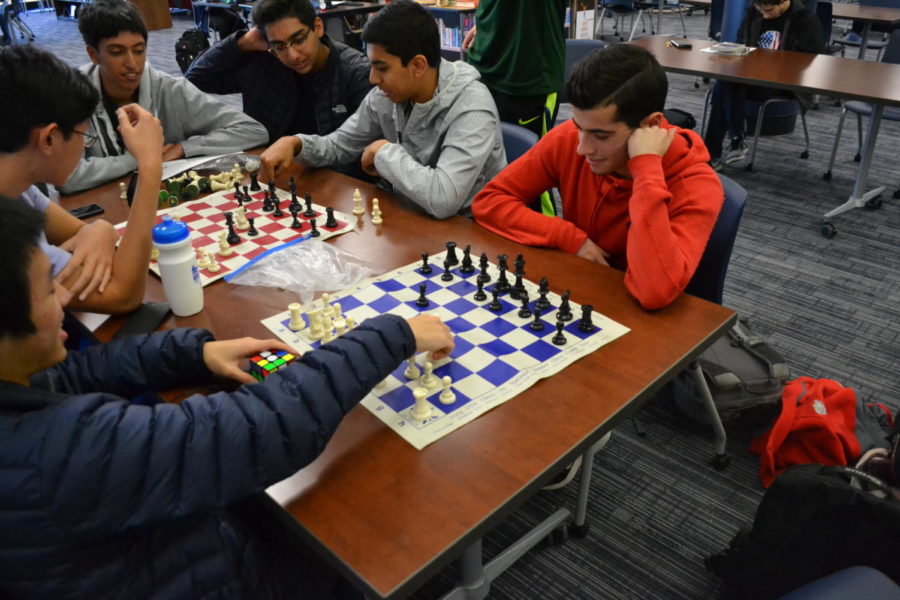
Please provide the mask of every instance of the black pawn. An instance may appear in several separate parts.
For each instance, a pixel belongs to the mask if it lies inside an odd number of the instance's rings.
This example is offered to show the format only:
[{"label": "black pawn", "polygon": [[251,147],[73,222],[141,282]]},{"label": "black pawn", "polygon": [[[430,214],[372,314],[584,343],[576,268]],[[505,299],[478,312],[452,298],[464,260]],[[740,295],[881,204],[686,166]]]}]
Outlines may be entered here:
[{"label": "black pawn", "polygon": [[272,212],[274,209],[271,199],[268,193],[265,192],[262,207],[263,212]]},{"label": "black pawn", "polygon": [[243,192],[244,200],[248,202],[252,200],[252,197],[248,188],[248,186],[243,186]]},{"label": "black pawn", "polygon": [[312,199],[310,193],[305,193],[304,200],[306,208],[305,212],[302,215],[307,218],[312,218],[316,216],[316,212],[312,209]]},{"label": "black pawn", "polygon": [[280,208],[280,200],[276,197],[270,198],[274,208],[273,216],[277,218],[283,217],[284,215]]},{"label": "black pawn", "polygon": [[293,176],[292,175],[289,179],[289,189],[292,193],[296,193],[296,185],[295,180]]},{"label": "black pawn", "polygon": [[485,283],[490,282],[491,278],[487,271],[489,266],[488,258],[486,253],[482,253],[479,260],[480,273],[478,279],[483,281]]},{"label": "black pawn", "polygon": [[229,245],[233,246],[241,243],[241,239],[235,231],[233,222],[227,225],[228,229],[228,234],[226,240]]},{"label": "black pawn", "polygon": [[564,322],[572,320],[573,316],[569,301],[570,291],[566,290],[561,297],[562,298],[559,310],[556,315],[557,319]]},{"label": "black pawn", "polygon": [[463,256],[460,271],[465,274],[469,274],[473,273],[475,269],[471,256],[471,246],[467,245],[463,251]]},{"label": "black pawn", "polygon": [[449,261],[445,260],[443,265],[444,271],[441,276],[441,281],[453,281],[453,276],[451,270],[451,266]]},{"label": "black pawn", "polygon": [[421,258],[422,256],[422,265],[420,269],[419,268],[420,273],[425,274],[432,274],[433,270],[429,262],[429,255],[426,253],[422,253]]},{"label": "black pawn", "polygon": [[592,323],[591,314],[593,310],[592,305],[582,305],[582,317],[578,324],[579,331],[586,333],[592,332],[597,327]]},{"label": "black pawn", "polygon": [[557,321],[556,325],[557,333],[553,337],[551,341],[554,345],[561,346],[567,344],[567,338],[563,333],[564,321]]},{"label": "black pawn", "polygon": [[498,267],[499,269],[508,270],[508,265],[507,261],[508,259],[508,255],[503,254],[499,254],[501,255],[498,255]]},{"label": "black pawn", "polygon": [[420,297],[416,300],[416,305],[420,307],[425,307],[429,305],[429,301],[426,296],[426,284],[422,282],[419,286]]},{"label": "black pawn", "polygon": [[488,305],[489,310],[496,312],[501,311],[503,307],[499,299],[500,292],[494,287],[492,291],[493,300]]},{"label": "black pawn", "polygon": [[536,302],[536,306],[540,307],[543,312],[547,310],[552,306],[546,295],[549,293],[549,283],[546,277],[542,277],[539,283],[539,297]]},{"label": "black pawn", "polygon": [[326,209],[326,221],[324,226],[327,228],[338,228],[338,223],[334,215],[334,210],[331,206]]},{"label": "black pawn", "polygon": [[456,255],[456,250],[457,244],[452,241],[447,241],[446,244],[447,251],[446,256],[446,260],[451,266],[459,264],[459,260]]},{"label": "black pawn", "polygon": [[494,287],[502,293],[509,291],[511,286],[506,276],[506,266],[503,262],[498,266],[499,272],[497,281]]},{"label": "black pawn", "polygon": [[252,191],[259,191],[262,189],[258,181],[258,173],[254,171],[250,173],[250,178],[251,182],[250,189]]},{"label": "black pawn", "polygon": [[241,202],[243,199],[243,195],[240,188],[240,184],[238,182],[234,182],[234,196],[236,201]]},{"label": "black pawn", "polygon": [[529,302],[529,298],[527,292],[523,292],[519,297],[522,303],[520,310],[518,312],[518,316],[521,318],[528,318],[532,316],[532,312],[528,306]]},{"label": "black pawn", "polygon": [[255,227],[254,223],[255,219],[254,217],[248,217],[247,220],[249,224],[249,228],[247,232],[247,236],[258,236],[258,231]]},{"label": "black pawn", "polygon": [[544,331],[544,324],[540,318],[541,314],[541,310],[539,308],[535,307],[533,314],[535,319],[529,324],[529,328],[533,331]]},{"label": "black pawn", "polygon": [[275,184],[274,180],[270,179],[267,183],[269,189],[270,195],[274,195],[275,193]]},{"label": "black pawn", "polygon": [[522,254],[518,254],[514,262],[515,270],[515,274],[524,276],[525,274],[524,268],[525,264],[524,258]]},{"label": "black pawn", "polygon": [[309,220],[309,222],[311,226],[311,230],[309,234],[312,237],[319,237],[321,234],[317,228],[316,222],[315,218]]},{"label": "black pawn", "polygon": [[295,191],[292,191],[290,195],[291,195],[291,199],[290,204],[299,206],[299,202]]},{"label": "black pawn", "polygon": [[481,279],[477,279],[477,286],[478,288],[473,297],[477,301],[483,301],[487,298],[486,294],[483,289],[484,283]]},{"label": "black pawn", "polygon": [[523,296],[527,297],[527,292],[524,287],[523,280],[523,273],[516,273],[515,277],[515,281],[512,289],[510,293],[512,297],[517,299]]},{"label": "black pawn", "polygon": [[298,218],[298,207],[291,207],[290,210],[293,220],[290,226],[293,229],[298,229],[302,227],[302,224]]}]

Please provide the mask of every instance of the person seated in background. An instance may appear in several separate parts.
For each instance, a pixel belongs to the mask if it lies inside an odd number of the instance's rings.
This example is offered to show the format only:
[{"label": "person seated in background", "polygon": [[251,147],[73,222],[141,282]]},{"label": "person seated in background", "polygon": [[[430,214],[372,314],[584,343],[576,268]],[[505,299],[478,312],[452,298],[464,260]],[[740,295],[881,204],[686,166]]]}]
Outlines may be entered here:
[{"label": "person seated in background", "polygon": [[151,230],[155,222],[162,158],[162,129],[158,119],[136,104],[127,105],[116,110],[119,134],[137,166],[138,178],[127,227],[117,249],[118,235],[110,223],[101,219],[85,224],[45,196],[35,184],[42,183],[60,185],[66,181],[84,154],[84,149],[99,142],[88,130],[88,121],[99,101],[99,94],[85,75],[63,63],[52,55],[33,46],[14,46],[0,49],[0,89],[17,91],[13,94],[0,94],[0,195],[15,199],[3,202],[24,202],[45,213],[45,233],[39,242],[52,264],[54,278],[73,294],[71,308],[106,313],[124,313],[135,309],[143,299],[151,246]]},{"label": "person seated in background", "polygon": [[447,218],[459,213],[467,214],[474,194],[506,164],[496,107],[487,88],[480,82],[477,70],[462,62],[449,62],[441,58],[439,32],[434,18],[425,8],[409,0],[395,0],[370,18],[362,34],[371,64],[370,81],[378,87],[369,93],[356,113],[337,130],[326,136],[300,135],[281,138],[261,154],[261,179],[266,180],[289,165],[295,156],[301,163],[315,167],[334,166],[360,161],[363,171],[375,176],[436,218]]},{"label": "person seated in background", "polygon": [[[431,351],[437,359],[446,356],[455,346],[449,328],[433,315],[421,315],[407,321],[395,315],[379,315],[257,383],[241,366],[249,358],[266,349],[292,350],[279,341],[247,338],[216,342],[207,330],[179,329],[126,338],[66,355],[61,321],[68,294],[51,280],[51,264],[38,247],[43,215],[20,203],[0,200],[0,232],[8,257],[0,265],[0,452],[0,535],[5,542],[0,562],[0,595],[5,599],[145,598],[320,599],[336,597],[337,575],[288,544],[286,530],[272,542],[260,534],[249,507],[236,505],[309,464],[321,453],[344,416],[380,381],[413,353]],[[213,383],[214,377],[246,384],[230,392],[191,396],[179,404],[133,405],[128,400],[145,391]]]},{"label": "person seated in background", "polygon": [[101,94],[102,101],[90,117],[88,133],[96,139],[60,191],[71,193],[99,185],[127,174],[136,168],[136,160],[128,151],[117,127],[116,111],[127,104],[136,103],[160,119],[164,132],[163,160],[236,152],[265,144],[268,138],[265,127],[241,112],[205,94],[184,78],[174,78],[147,65],[146,52],[148,35],[146,26],[136,8],[125,0],[100,0],[84,5],[79,13],[78,23],[91,63],[81,68]]},{"label": "person seated in background", "polygon": [[[807,9],[801,0],[753,0],[745,15],[738,33],[738,43],[767,49],[817,53],[822,52],[825,44],[820,21],[817,16]],[[785,91],[717,80],[713,89],[708,126],[704,138],[714,169],[719,170],[723,164],[740,163],[746,157],[747,147],[745,141],[745,99],[764,101],[772,97],[787,96]],[[793,95],[807,108],[811,104],[811,98],[807,95]],[[726,133],[729,137],[728,147],[723,156],[723,143]]]},{"label": "person seated in background", "polygon": [[[622,44],[597,50],[574,65],[566,83],[566,93],[573,106],[573,118],[549,131],[535,146],[486,185],[473,201],[472,210],[476,221],[490,231],[524,244],[557,248],[600,264],[625,269],[625,286],[645,309],[658,309],[671,303],[686,287],[698,265],[723,202],[723,187],[707,162],[710,157],[697,133],[668,125],[662,114],[667,92],[667,77],[653,55],[639,47]],[[527,207],[544,189],[559,188],[563,210],[561,218],[542,215]]]},{"label": "person seated in background", "polygon": [[240,31],[226,38],[203,54],[191,65],[184,77],[205,92],[220,94],[242,93],[244,112],[267,127],[270,144],[283,136],[299,133],[325,135],[335,130],[355,112],[372,87],[368,79],[369,63],[363,54],[339,42],[331,40],[325,33],[323,24],[308,0],[261,0],[253,7],[252,20],[255,26],[247,31]]}]

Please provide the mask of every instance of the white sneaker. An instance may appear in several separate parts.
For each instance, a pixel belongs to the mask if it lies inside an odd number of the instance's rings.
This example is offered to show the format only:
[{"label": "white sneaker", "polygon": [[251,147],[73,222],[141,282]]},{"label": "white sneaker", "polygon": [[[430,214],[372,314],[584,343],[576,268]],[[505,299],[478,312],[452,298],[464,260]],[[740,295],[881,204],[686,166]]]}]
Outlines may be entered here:
[{"label": "white sneaker", "polygon": [[723,162],[726,164],[734,164],[743,161],[747,153],[747,147],[743,139],[733,139],[728,148],[724,151]]}]

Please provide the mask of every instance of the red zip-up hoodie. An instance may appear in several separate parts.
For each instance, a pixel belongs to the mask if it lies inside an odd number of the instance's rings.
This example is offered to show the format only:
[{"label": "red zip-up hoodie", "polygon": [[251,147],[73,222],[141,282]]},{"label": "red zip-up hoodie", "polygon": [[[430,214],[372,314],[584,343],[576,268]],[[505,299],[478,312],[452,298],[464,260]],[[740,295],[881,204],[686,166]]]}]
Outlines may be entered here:
[{"label": "red zip-up hoodie", "polygon": [[[708,164],[709,155],[699,135],[690,130],[679,129],[665,156],[640,155],[629,160],[628,167],[633,179],[594,174],[584,158],[576,154],[578,131],[571,120],[553,129],[530,150],[493,178],[474,199],[471,209],[476,221],[488,230],[523,244],[558,248],[575,254],[588,237],[610,255],[609,265],[626,270],[625,286],[645,309],[656,309],[668,305],[685,289],[698,265],[723,202],[723,191],[719,179]],[[526,203],[552,187],[557,187],[561,193],[563,218],[545,216],[530,209]],[[660,125],[666,129],[673,127],[664,121]]]}]

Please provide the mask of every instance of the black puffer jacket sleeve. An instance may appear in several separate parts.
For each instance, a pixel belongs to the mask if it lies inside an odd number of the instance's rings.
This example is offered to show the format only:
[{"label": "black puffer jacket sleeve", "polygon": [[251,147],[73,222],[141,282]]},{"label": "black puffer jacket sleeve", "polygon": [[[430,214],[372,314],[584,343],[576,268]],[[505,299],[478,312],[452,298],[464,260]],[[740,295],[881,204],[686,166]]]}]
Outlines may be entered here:
[{"label": "black puffer jacket sleeve", "polygon": [[[343,418],[375,385],[415,351],[415,340],[405,320],[388,314],[368,321],[320,349],[307,353],[296,363],[268,377],[264,383],[245,385],[233,392],[191,397],[179,405],[134,406],[112,395],[97,393],[70,398],[34,415],[32,426],[25,417],[20,427],[42,427],[44,440],[39,449],[41,495],[58,525],[73,536],[93,536],[121,532],[228,505],[285,478],[317,458]],[[143,357],[146,370],[176,359],[177,355],[157,362],[148,346],[167,352],[154,334],[145,339],[141,349],[132,344],[124,346]],[[105,371],[109,367],[89,364],[87,368]],[[137,355],[119,359],[138,363]]]}]

